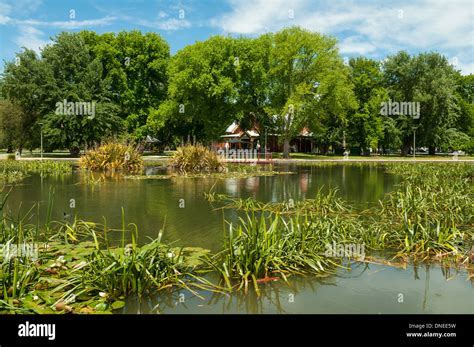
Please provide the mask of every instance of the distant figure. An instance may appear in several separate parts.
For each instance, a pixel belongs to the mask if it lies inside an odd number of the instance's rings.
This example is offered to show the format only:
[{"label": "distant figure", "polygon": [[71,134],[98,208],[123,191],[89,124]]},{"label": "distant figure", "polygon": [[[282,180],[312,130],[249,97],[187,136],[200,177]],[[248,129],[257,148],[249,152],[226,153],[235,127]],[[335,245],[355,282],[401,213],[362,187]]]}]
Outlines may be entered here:
[{"label": "distant figure", "polygon": [[344,150],[343,154],[343,158],[344,160],[348,160],[349,159],[349,155],[350,151],[346,149],[347,150]]},{"label": "distant figure", "polygon": [[17,151],[15,155],[16,160],[19,160],[21,158],[21,154],[20,151]]},{"label": "distant figure", "polygon": [[71,215],[66,213],[67,212],[63,212],[63,220],[68,221],[71,219]]}]

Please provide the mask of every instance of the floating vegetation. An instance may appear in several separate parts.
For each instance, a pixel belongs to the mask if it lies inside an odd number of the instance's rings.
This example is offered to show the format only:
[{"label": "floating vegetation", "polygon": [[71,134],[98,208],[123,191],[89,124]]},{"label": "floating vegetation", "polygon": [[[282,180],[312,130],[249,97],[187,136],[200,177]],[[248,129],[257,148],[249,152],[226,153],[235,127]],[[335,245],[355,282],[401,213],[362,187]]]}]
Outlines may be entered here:
[{"label": "floating vegetation", "polygon": [[291,200],[287,202],[270,202],[266,203],[254,200],[253,198],[242,199],[234,198],[228,195],[222,194],[217,194],[214,192],[204,193],[205,198],[211,202],[221,202],[225,204],[220,208],[229,209],[234,209],[248,211],[262,211],[281,214],[313,214],[326,215],[332,213],[347,213],[351,212],[350,208],[343,199],[337,196],[337,189],[330,189],[328,193],[323,193],[323,187],[317,193],[315,198],[298,201]]},{"label": "floating vegetation", "polygon": [[34,173],[39,174],[44,177],[47,176],[57,176],[72,173],[72,166],[71,162],[43,160],[45,161],[33,160],[0,160],[0,184],[13,184],[19,182],[29,175]]},{"label": "floating vegetation", "polygon": [[225,179],[243,179],[253,177],[273,176],[278,175],[287,175],[294,174],[294,172],[265,171],[259,172],[235,172],[205,173],[179,174],[157,175],[135,175],[125,176],[124,178],[128,179],[143,180],[165,180],[178,178],[202,178]]},{"label": "floating vegetation", "polygon": [[163,180],[177,178],[203,178],[226,179],[242,179],[251,177],[270,176],[281,175],[296,174],[293,172],[275,171],[273,165],[254,165],[242,164],[228,163],[226,167],[220,172],[177,172],[173,170],[169,170],[168,174],[148,175],[135,175],[125,176],[126,179],[149,180]]}]

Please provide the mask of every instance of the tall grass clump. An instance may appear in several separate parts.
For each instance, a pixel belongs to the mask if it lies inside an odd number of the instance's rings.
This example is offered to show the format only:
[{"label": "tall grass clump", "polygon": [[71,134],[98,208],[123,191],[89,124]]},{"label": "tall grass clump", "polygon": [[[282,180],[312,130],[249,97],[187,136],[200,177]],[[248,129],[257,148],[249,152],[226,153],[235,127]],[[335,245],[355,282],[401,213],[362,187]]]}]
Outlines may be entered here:
[{"label": "tall grass clump", "polygon": [[259,294],[258,284],[270,280],[275,280],[281,277],[286,281],[288,276],[296,274],[310,274],[324,276],[331,274],[337,262],[333,259],[325,256],[326,244],[333,242],[333,234],[341,226],[338,220],[321,219],[316,222],[305,216],[293,216],[285,217],[278,213],[257,217],[255,213],[247,213],[245,217],[241,218],[237,226],[230,224],[224,245],[224,249],[212,259],[213,266],[220,274],[226,286],[229,290],[234,288],[248,290],[249,285],[254,287]]},{"label": "tall grass clump", "polygon": [[144,166],[141,154],[131,145],[110,142],[100,146],[95,149],[88,151],[85,155],[81,157],[79,163],[81,168],[97,171],[107,171],[124,170],[133,173],[137,173],[142,171]]},{"label": "tall grass clump", "polygon": [[159,290],[176,285],[180,285],[181,279],[186,272],[183,255],[179,252],[175,252],[169,246],[162,243],[157,239],[141,247],[135,245],[131,245],[123,248],[99,250],[94,251],[87,260],[88,264],[87,268],[83,275],[82,281],[85,288],[107,293],[112,297],[117,298],[133,293],[140,296],[151,291],[151,289]]},{"label": "tall grass clump", "polygon": [[399,250],[400,254],[405,254],[423,256],[446,254],[462,257],[470,248],[470,244],[474,239],[473,223],[474,210],[472,177],[474,173],[474,165],[466,164],[400,164],[388,166],[388,172],[399,174],[403,180],[399,189],[386,195],[385,199],[381,203],[380,218],[376,224],[392,228],[386,241],[392,246]]},{"label": "tall grass clump", "polygon": [[182,173],[203,173],[218,172],[223,170],[224,166],[217,153],[201,145],[187,145],[182,147],[178,147],[177,150],[169,162],[170,167]]}]

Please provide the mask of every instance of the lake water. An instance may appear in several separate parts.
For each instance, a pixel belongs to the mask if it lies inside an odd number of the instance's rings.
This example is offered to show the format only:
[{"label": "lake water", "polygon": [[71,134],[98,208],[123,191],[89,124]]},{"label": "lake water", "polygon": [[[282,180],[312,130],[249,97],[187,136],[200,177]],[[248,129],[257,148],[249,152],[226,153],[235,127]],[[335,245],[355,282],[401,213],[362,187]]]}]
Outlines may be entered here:
[{"label": "lake water", "polygon": [[[338,188],[338,194],[358,209],[364,209],[378,203],[386,193],[396,188],[399,178],[385,173],[382,167],[373,165],[361,166],[354,165],[312,166],[280,165],[275,169],[295,174],[234,179],[196,178],[176,178],[164,180],[135,180],[119,178],[106,180],[99,185],[84,184],[84,180],[79,172],[60,178],[27,177],[11,194],[8,203],[10,209],[15,212],[20,208],[25,211],[34,204],[39,202],[45,212],[50,190],[54,186],[54,219],[70,218],[74,214],[83,219],[101,222],[104,216],[109,227],[121,228],[121,211],[123,206],[127,223],[135,223],[138,227],[141,242],[147,242],[147,236],[154,238],[165,224],[164,238],[176,245],[201,247],[216,251],[220,250],[223,239],[223,212],[215,209],[204,197],[204,192],[212,191],[242,198],[252,197],[260,201],[287,202],[291,199],[295,201],[314,197],[319,189]],[[252,291],[247,295],[239,293],[228,296],[206,292],[199,292],[203,299],[194,297],[188,292],[162,293],[152,298],[145,299],[139,304],[135,298],[129,298],[123,313],[153,313],[158,311],[164,313],[474,313],[474,288],[465,270],[447,272],[438,266],[409,266],[406,270],[379,265],[355,263],[350,266],[351,271],[340,269],[337,274],[323,279],[294,277],[289,284],[274,282],[262,285],[262,294],[259,298]],[[237,220],[236,211],[226,210],[224,217],[228,220]],[[149,174],[160,173],[161,169],[147,168]]]}]

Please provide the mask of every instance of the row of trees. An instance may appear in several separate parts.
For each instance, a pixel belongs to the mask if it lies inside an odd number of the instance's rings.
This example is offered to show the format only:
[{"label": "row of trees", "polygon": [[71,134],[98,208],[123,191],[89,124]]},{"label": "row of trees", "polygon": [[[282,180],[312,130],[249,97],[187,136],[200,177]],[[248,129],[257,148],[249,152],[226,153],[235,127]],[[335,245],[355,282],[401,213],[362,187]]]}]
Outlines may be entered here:
[{"label": "row of trees", "polygon": [[[183,138],[193,137],[202,142],[210,142],[219,138],[229,124],[236,119],[245,128],[258,124],[262,132],[279,133],[287,155],[290,140],[305,127],[311,131],[322,152],[345,145],[364,148],[400,149],[406,154],[412,144],[412,126],[417,125],[417,145],[429,147],[433,154],[436,147],[473,151],[474,119],[473,99],[474,75],[463,76],[439,53],[423,53],[413,57],[403,51],[380,62],[362,57],[349,60],[346,65],[336,48],[337,41],[332,37],[293,27],[254,38],[215,36],[184,48],[171,57],[167,43],[158,34],[134,31],[99,35],[93,32],[61,33],[42,52],[40,57],[30,50],[23,50],[14,62],[6,63],[1,83],[0,120],[2,146],[10,148],[38,148],[40,127],[44,129],[46,149],[67,148],[74,154],[111,136],[122,136],[141,141],[148,135],[158,138],[164,144],[176,144]],[[381,115],[381,103],[390,101],[413,102],[420,104],[420,119],[406,114]],[[57,112],[56,104],[64,102],[94,102],[96,106],[94,117]]]}]

